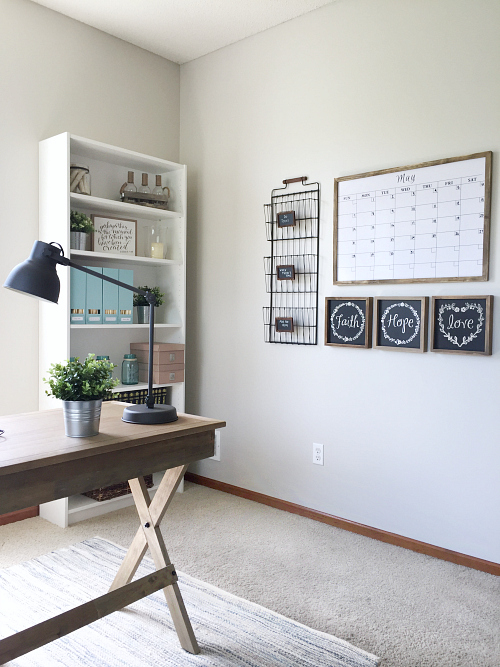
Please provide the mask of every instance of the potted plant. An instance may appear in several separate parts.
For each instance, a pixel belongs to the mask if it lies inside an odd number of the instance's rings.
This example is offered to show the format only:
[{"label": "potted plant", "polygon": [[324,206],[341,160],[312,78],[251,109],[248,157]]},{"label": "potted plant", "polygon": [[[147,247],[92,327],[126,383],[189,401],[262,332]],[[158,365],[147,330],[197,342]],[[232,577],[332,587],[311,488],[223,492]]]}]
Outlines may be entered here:
[{"label": "potted plant", "polygon": [[[145,297],[136,293],[133,299],[133,304],[137,309],[137,320],[139,324],[149,323],[149,305]],[[164,294],[160,292],[159,288],[157,287],[140,286],[139,289],[153,293],[156,299],[155,307],[162,305]]]},{"label": "potted plant", "polygon": [[99,427],[102,399],[111,397],[111,389],[118,384],[118,380],[111,377],[112,369],[116,366],[108,360],[96,360],[94,354],[89,354],[83,363],[76,357],[65,363],[52,364],[49,370],[49,379],[44,381],[49,385],[50,389],[45,391],[48,396],[53,396],[63,401],[63,411],[66,435],[70,437],[85,437],[97,435],[99,431]]},{"label": "potted plant", "polygon": [[91,219],[86,214],[71,210],[70,217],[70,248],[80,250],[91,250],[91,235],[94,231],[94,227]]}]

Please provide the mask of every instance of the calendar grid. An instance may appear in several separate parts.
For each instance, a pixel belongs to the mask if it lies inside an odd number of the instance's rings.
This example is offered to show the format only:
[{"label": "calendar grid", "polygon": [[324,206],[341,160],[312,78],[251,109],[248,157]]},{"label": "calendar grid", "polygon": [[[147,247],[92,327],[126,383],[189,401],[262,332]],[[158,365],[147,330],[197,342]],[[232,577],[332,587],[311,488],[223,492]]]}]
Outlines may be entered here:
[{"label": "calendar grid", "polygon": [[436,282],[441,281],[488,280],[489,215],[491,192],[491,152],[471,156],[335,179],[334,260],[334,282],[342,284],[380,282]]}]

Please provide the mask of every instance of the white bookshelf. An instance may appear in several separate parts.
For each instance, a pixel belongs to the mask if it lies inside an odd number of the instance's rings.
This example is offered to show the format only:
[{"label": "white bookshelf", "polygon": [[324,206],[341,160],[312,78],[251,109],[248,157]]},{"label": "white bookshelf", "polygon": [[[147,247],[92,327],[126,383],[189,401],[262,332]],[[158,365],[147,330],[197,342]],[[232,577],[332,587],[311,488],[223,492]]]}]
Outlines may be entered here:
[{"label": "white bookshelf", "polygon": [[[66,255],[82,266],[134,269],[134,286],[144,285],[158,286],[165,295],[165,304],[155,309],[155,342],[185,343],[186,277],[186,166],[176,163],[65,133],[40,141],[40,167],[39,186],[40,208],[39,240],[60,243]],[[98,355],[109,355],[112,362],[117,365],[115,376],[119,378],[123,356],[130,351],[130,343],[148,341],[148,324],[70,325],[70,270],[65,267],[58,267],[61,289],[58,306],[40,302],[39,331],[39,409],[58,408],[59,402],[46,396],[43,378],[51,364],[74,356],[85,358],[90,351]],[[98,253],[70,249],[69,217],[72,209],[89,215],[96,214],[137,220],[137,256]],[[83,496],[50,502],[40,507],[40,516],[63,526],[131,504],[131,495],[108,501],[98,502]],[[142,172],[148,172],[152,184],[155,175],[161,174],[163,184],[170,188],[169,211],[120,202],[119,188],[127,179],[127,171],[134,171],[137,186]],[[70,163],[81,163],[89,165],[92,195],[69,193]],[[153,223],[164,228],[167,244],[166,259],[154,259],[146,256],[150,229]],[[180,413],[184,411],[185,391],[183,383],[162,385],[169,388],[169,401]],[[140,385],[122,387],[123,391],[144,388]]]}]

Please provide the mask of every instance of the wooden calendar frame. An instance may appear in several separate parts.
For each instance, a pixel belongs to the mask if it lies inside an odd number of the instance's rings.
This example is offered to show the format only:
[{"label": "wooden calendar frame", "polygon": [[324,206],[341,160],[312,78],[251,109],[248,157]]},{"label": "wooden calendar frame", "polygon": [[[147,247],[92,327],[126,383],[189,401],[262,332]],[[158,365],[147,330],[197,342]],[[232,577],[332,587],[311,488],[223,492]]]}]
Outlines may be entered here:
[{"label": "wooden calendar frame", "polygon": [[[398,167],[337,178],[334,179],[334,218],[333,241],[333,282],[338,285],[365,284],[442,282],[460,282],[487,281],[489,276],[489,258],[491,203],[491,179],[492,151],[416,164],[402,167]],[[377,185],[387,181],[386,175],[400,173],[394,183],[407,184],[412,177],[417,181],[421,181],[428,174],[436,174],[437,170],[424,172],[430,168],[478,159],[484,159],[484,208],[482,213],[474,213],[473,215],[483,216],[483,231],[475,230],[482,235],[482,271],[476,275],[446,275],[418,277],[363,279],[339,280],[339,196],[341,196],[342,183],[348,181],[355,181],[370,178],[370,192],[375,192]],[[446,179],[445,173],[458,170],[450,166],[450,170],[440,169],[439,188]],[[451,177],[449,181],[464,179],[468,176]],[[435,188],[436,202],[439,196],[438,188]],[[353,229],[356,233],[357,239],[357,223],[354,223]],[[452,264],[450,260],[442,264]],[[481,253],[479,243],[477,252]],[[403,189],[401,184],[397,189]],[[449,215],[450,220],[454,215]],[[414,172],[412,175],[406,172]],[[457,222],[458,228],[461,222]]]}]

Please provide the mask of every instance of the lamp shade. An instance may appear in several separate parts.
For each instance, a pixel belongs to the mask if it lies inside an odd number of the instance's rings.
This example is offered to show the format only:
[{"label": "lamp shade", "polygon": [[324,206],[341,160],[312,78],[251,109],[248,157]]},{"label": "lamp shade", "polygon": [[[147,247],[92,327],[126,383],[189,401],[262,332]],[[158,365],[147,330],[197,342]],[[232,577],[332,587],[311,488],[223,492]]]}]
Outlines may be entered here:
[{"label": "lamp shade", "polygon": [[30,295],[57,304],[60,290],[60,283],[56,268],[57,263],[52,256],[52,247],[48,244],[36,240],[33,246],[31,253],[28,259],[15,267],[10,273],[3,286],[12,290]]}]

